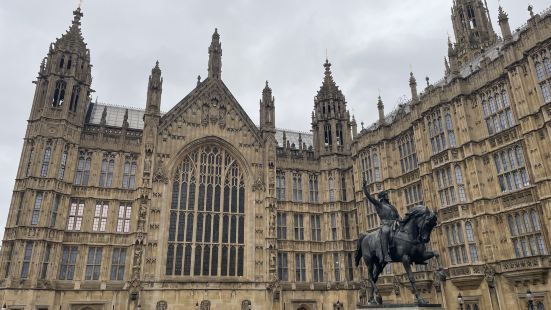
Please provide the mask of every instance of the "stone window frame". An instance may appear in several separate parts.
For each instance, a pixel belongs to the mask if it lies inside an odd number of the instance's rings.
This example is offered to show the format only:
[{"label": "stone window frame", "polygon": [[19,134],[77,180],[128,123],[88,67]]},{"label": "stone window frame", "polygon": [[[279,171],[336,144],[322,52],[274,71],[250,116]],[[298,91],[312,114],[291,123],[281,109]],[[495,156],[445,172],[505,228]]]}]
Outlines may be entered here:
[{"label": "stone window frame", "polygon": [[285,282],[289,281],[288,272],[289,272],[288,263],[288,253],[284,252],[278,252],[278,258],[277,256],[278,264],[277,269],[279,281],[285,281]]},{"label": "stone window frame", "polygon": [[312,256],[312,281],[315,282],[324,282],[323,258],[323,254],[319,253],[313,253]]},{"label": "stone window frame", "polygon": [[102,159],[100,171],[99,183],[99,187],[111,187],[112,185],[115,162],[114,156],[109,154],[105,154],[103,159]]},{"label": "stone window frame", "polygon": [[59,207],[61,203],[61,194],[57,194],[57,192],[54,196],[54,200],[52,206],[52,208],[50,212],[49,225],[48,227],[52,228],[56,226],[57,220],[57,218],[59,214]]},{"label": "stone window frame", "polygon": [[335,282],[341,282],[342,280],[341,275],[340,256],[338,252],[334,252],[332,256],[333,261],[333,265],[334,277]]},{"label": "stone window frame", "polygon": [[78,246],[63,246],[61,253],[61,259],[58,277],[59,280],[74,280],[75,271],[76,267],[76,263],[78,259]]},{"label": "stone window frame", "polygon": [[331,172],[328,176],[328,200],[330,203],[334,203],[336,201],[335,188],[335,180]]},{"label": "stone window frame", "polygon": [[319,175],[317,174],[309,174],[309,202],[314,203],[319,203]]},{"label": "stone window frame", "polygon": [[276,233],[276,238],[280,240],[286,240],[287,238],[287,214],[283,212],[277,212],[277,219],[276,217],[277,225],[276,229],[277,235]]},{"label": "stone window frame", "polygon": [[413,137],[413,133],[408,133],[403,135],[398,139],[397,143],[400,156],[400,163],[402,174],[410,172],[418,168],[418,164],[417,153],[415,143]]},{"label": "stone window frame", "polygon": [[101,276],[102,263],[103,253],[103,247],[94,246],[88,248],[88,252],[85,271],[84,280],[100,280]]},{"label": "stone window frame", "polygon": [[20,278],[24,279],[28,278],[31,265],[32,258],[34,245],[34,241],[28,241],[26,242],[25,243],[25,247],[23,253],[22,265],[21,269]]},{"label": "stone window frame", "polygon": [[292,187],[293,201],[296,202],[303,202],[302,178],[302,173],[300,172],[293,172],[292,175]]},{"label": "stone window frame", "polygon": [[434,155],[439,153],[452,147],[457,147],[457,143],[452,115],[452,111],[450,107],[446,106],[435,109],[425,117],[425,125],[428,130],[428,135],[431,146],[432,154]]},{"label": "stone window frame", "polygon": [[500,149],[494,152],[493,157],[495,170],[497,175],[499,190],[503,193],[508,193],[518,191],[530,186],[530,176],[527,167],[528,165],[523,147],[519,144],[515,144]]},{"label": "stone window frame", "polygon": [[300,213],[296,213],[293,215],[294,233],[294,240],[299,241],[303,241],[305,240],[304,227],[304,214]]},{"label": "stone window frame", "polygon": [[476,231],[471,220],[464,221],[456,221],[452,223],[449,223],[443,226],[443,231],[447,240],[446,248],[447,247],[450,263],[453,266],[469,264],[478,262],[480,260],[478,250],[476,239]]},{"label": "stone window frame", "polygon": [[458,202],[456,194],[456,185],[454,179],[454,173],[452,170],[452,165],[448,165],[434,170],[434,181],[437,186],[437,190],[440,204],[441,207],[445,207],[453,205]]},{"label": "stone window frame", "polygon": [[126,266],[127,248],[123,247],[114,247],[112,250],[111,262],[110,273],[110,281],[124,281],[125,272]]},{"label": "stone window frame", "polygon": [[87,186],[89,181],[90,175],[91,163],[92,159],[90,153],[82,149],[79,153],[79,157],[77,162],[77,166],[75,176],[74,184],[81,186]]},{"label": "stone window frame", "polygon": [[48,269],[49,266],[51,261],[52,247],[52,243],[48,242],[45,244],[44,251],[42,256],[41,267],[39,277],[39,279],[47,279],[47,275]]},{"label": "stone window frame", "polygon": [[44,196],[45,196],[44,192],[40,191],[37,191],[35,195],[35,200],[33,206],[31,217],[31,221],[30,226],[35,226],[39,224],[41,208],[44,201]]},{"label": "stone window frame", "polygon": [[311,214],[310,216],[311,236],[311,241],[322,241],[321,216],[320,214]]},{"label": "stone window frame", "polygon": [[412,184],[411,184],[403,188],[403,192],[405,199],[405,205],[407,210],[416,205],[421,205],[424,203],[423,192],[422,184],[421,182],[417,182]]},{"label": "stone window frame", "polygon": [[457,192],[460,204],[461,203],[463,203],[467,201],[467,197],[463,175],[461,164],[457,163],[457,164],[453,165],[455,180],[455,184],[457,188]]},{"label": "stone window frame", "polygon": [[95,206],[93,218],[92,229],[93,232],[105,232],[107,228],[109,213],[109,205],[107,201],[97,200]]},{"label": "stone window frame", "polygon": [[355,266],[354,263],[353,256],[352,252],[348,252],[347,255],[347,277],[348,281],[353,281],[354,279],[354,270]]},{"label": "stone window frame", "polygon": [[517,125],[511,104],[511,98],[508,91],[508,84],[501,82],[491,87],[490,87],[480,93],[478,96],[481,103],[481,107],[489,136],[492,136]]},{"label": "stone window frame", "polygon": [[548,253],[547,246],[543,233],[541,219],[539,211],[535,208],[526,208],[528,209],[517,210],[512,212],[507,215],[507,222],[509,230],[509,234],[512,242],[513,252],[516,258],[520,258],[541,255],[545,255]]},{"label": "stone window frame", "polygon": [[62,154],[61,155],[60,164],[58,172],[58,179],[60,180],[64,180],[66,169],[67,162],[68,158],[68,149],[67,145],[66,145]]},{"label": "stone window frame", "polygon": [[50,142],[48,142],[44,149],[40,174],[40,177],[47,177],[51,160],[52,154],[52,146]]},{"label": "stone window frame", "polygon": [[4,278],[8,278],[10,274],[12,265],[15,244],[14,241],[4,241],[2,247],[2,253],[4,256]]},{"label": "stone window frame", "polygon": [[117,221],[116,232],[119,233],[129,233],[130,231],[131,226],[132,208],[132,204],[129,202],[121,202],[119,205],[117,217]]},{"label": "stone window frame", "polygon": [[295,281],[298,282],[306,282],[307,280],[306,265],[306,260],[305,262],[306,257],[305,253],[295,253]]},{"label": "stone window frame", "polygon": [[337,222],[337,213],[334,212],[330,214],[330,223],[331,239],[332,241],[336,241],[338,239]]},{"label": "stone window frame", "polygon": [[135,157],[136,156],[126,156],[125,161],[123,165],[123,172],[122,185],[121,185],[123,189],[135,189],[136,187],[137,161]]},{"label": "stone window frame", "polygon": [[52,98],[51,107],[56,108],[62,107],[65,101],[65,95],[67,84],[67,82],[61,78],[61,79],[57,80],[55,85],[54,92]]},{"label": "stone window frame", "polygon": [[551,103],[551,62],[549,53],[548,49],[543,49],[538,52],[532,56],[532,58],[534,69],[534,75],[535,81],[539,87],[539,91],[541,94],[544,103]]},{"label": "stone window frame", "polygon": [[81,231],[83,222],[84,213],[85,205],[85,201],[81,199],[73,199],[70,203],[68,216],[67,221],[67,225],[66,227],[68,231]]},{"label": "stone window frame", "polygon": [[286,186],[285,181],[285,171],[281,170],[277,170],[276,173],[276,197],[278,201],[283,201],[286,199],[285,190]]},{"label": "stone window frame", "polygon": [[205,276],[216,277],[244,277],[245,237],[246,169],[232,152],[218,143],[205,143],[191,150],[182,159],[175,169],[173,178],[168,240],[167,245],[165,275],[171,277]]}]

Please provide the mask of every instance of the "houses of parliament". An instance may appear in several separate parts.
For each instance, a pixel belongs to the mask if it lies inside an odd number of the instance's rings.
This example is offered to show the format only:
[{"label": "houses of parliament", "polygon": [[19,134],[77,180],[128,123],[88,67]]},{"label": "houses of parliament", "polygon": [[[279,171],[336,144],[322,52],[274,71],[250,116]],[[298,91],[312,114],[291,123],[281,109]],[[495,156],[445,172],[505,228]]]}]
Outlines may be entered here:
[{"label": "houses of parliament", "polygon": [[[69,29],[51,45],[40,65],[5,230],[0,259],[0,302],[4,309],[45,310],[254,309],[303,310],[354,309],[367,298],[366,266],[354,266],[358,234],[379,227],[377,215],[361,190],[364,178],[372,194],[385,190],[402,215],[411,207],[420,203],[434,209],[439,218],[429,246],[439,252],[445,275],[434,271],[438,262],[414,266],[414,275],[424,298],[447,309],[532,309],[551,309],[550,266],[551,180],[551,7],[537,14],[530,6],[526,24],[512,31],[505,9],[490,13],[482,0],[454,0],[451,6],[454,39],[449,41],[443,79],[419,87],[413,73],[403,81],[411,87],[411,99],[385,114],[383,100],[378,99],[378,122],[360,130],[347,109],[347,102],[332,75],[333,68],[328,60],[320,68],[321,87],[315,93],[310,133],[277,129],[277,102],[268,83],[259,92],[260,125],[254,124],[222,80],[222,47],[218,31],[214,30],[208,50],[208,73],[179,103],[162,103],[163,80],[160,64],[155,64],[148,78],[147,99],[142,110],[91,101],[91,53],[81,31],[82,10],[78,8]],[[414,302],[402,265],[394,264],[385,269],[378,282],[384,301],[397,303]],[[500,30],[492,28],[491,17],[496,17]]]}]

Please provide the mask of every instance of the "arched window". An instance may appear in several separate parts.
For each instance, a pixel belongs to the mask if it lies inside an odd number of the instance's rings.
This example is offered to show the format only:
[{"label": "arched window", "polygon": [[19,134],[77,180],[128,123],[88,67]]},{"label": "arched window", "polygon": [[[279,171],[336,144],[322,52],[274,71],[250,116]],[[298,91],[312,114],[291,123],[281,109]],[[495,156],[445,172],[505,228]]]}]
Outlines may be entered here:
[{"label": "arched window", "polygon": [[336,132],[337,144],[339,145],[343,145],[343,134],[342,123],[338,122],[336,126]]},{"label": "arched window", "polygon": [[372,157],[373,160],[374,174],[375,181],[381,181],[380,163],[379,158],[377,153],[374,153]]},{"label": "arched window", "polygon": [[112,184],[114,165],[114,160],[112,159],[103,159],[102,162],[100,176],[99,186],[102,187],[110,187]]},{"label": "arched window", "polygon": [[65,57],[66,56],[62,55],[59,63],[59,68],[64,68],[65,61]]},{"label": "arched window", "polygon": [[535,64],[536,72],[536,76],[538,80],[539,81],[543,81],[545,78],[543,66],[540,62],[536,62]]},{"label": "arched window", "polygon": [[451,147],[455,147],[456,145],[456,140],[453,127],[453,122],[450,113],[447,113],[445,117],[446,125],[446,127],[448,135],[449,144]]},{"label": "arched window", "polygon": [[87,186],[89,178],[91,165],[91,158],[83,152],[81,152],[81,153],[78,160],[77,166],[77,170],[75,176],[75,185]]},{"label": "arched window", "polygon": [[462,175],[461,168],[458,164],[457,166],[456,164],[455,169],[456,182],[458,186],[458,190],[459,198],[461,202],[465,202],[466,200],[465,187],[463,181]]},{"label": "arched window", "polygon": [[70,69],[72,65],[72,58],[70,55],[69,58],[67,62],[67,67],[65,68]]},{"label": "arched window", "polygon": [[59,169],[58,174],[58,179],[63,181],[66,168],[66,166],[68,155],[68,151],[66,146],[65,149],[61,157]]},{"label": "arched window", "polygon": [[209,144],[200,147],[187,155],[177,169],[172,184],[172,199],[170,207],[166,266],[165,275],[182,276],[244,276],[244,245],[245,195],[244,172],[242,168],[230,153],[215,144]]},{"label": "arched window", "polygon": [[124,164],[123,171],[123,178],[122,187],[126,189],[131,189],[135,188],[136,175],[137,165],[135,160],[131,158],[127,158]]},{"label": "arched window", "polygon": [[70,111],[75,112],[76,112],[80,95],[80,86],[76,85],[74,85],[72,91],[71,95],[70,108],[69,106]]},{"label": "arched window", "polygon": [[328,186],[329,200],[330,202],[334,202],[335,200],[335,193],[334,184],[334,180],[333,176],[330,175],[328,179]]},{"label": "arched window", "polygon": [[541,231],[541,225],[540,227],[539,217],[536,211],[534,210],[533,210],[529,213],[531,213],[532,224],[534,228],[535,231],[537,232]]},{"label": "arched window", "polygon": [[51,158],[51,147],[49,146],[47,146],[44,151],[43,158],[43,162],[42,164],[40,176],[42,177],[46,177],[48,172],[50,162]]},{"label": "arched window", "polygon": [[65,95],[66,83],[64,80],[58,80],[56,83],[52,102],[52,106],[55,107],[59,107],[63,105]]},{"label": "arched window", "polygon": [[466,222],[465,227],[465,229],[467,237],[467,241],[470,242],[474,242],[474,235],[472,225],[470,222]]},{"label": "arched window", "polygon": [[325,124],[324,127],[324,140],[325,146],[329,146],[332,145],[332,138],[331,125],[329,124]]},{"label": "arched window", "polygon": [[29,154],[26,165],[25,176],[29,176],[29,175],[31,171],[33,159],[34,151],[34,146],[31,145],[31,147],[29,151]]},{"label": "arched window", "polygon": [[512,215],[508,215],[508,221],[510,232],[512,236],[516,236],[518,235],[518,231],[515,220],[514,220]]},{"label": "arched window", "polygon": [[548,76],[551,76],[551,63],[547,57],[543,59],[543,63],[545,71]]}]

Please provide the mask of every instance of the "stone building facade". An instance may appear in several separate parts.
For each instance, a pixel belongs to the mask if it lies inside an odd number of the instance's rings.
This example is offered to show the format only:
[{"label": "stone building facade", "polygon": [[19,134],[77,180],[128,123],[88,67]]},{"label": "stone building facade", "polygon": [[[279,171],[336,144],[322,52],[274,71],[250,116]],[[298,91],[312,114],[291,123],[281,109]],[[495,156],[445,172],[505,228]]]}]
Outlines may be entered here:
[{"label": "stone building facade", "polygon": [[[105,310],[110,309],[348,309],[365,300],[365,267],[354,267],[357,233],[377,228],[378,218],[360,190],[364,178],[373,194],[385,189],[402,214],[414,204],[425,204],[438,211],[439,221],[430,246],[440,252],[447,278],[434,271],[435,262],[415,267],[415,276],[426,299],[456,310],[461,295],[465,309],[522,309],[527,307],[529,290],[537,310],[551,306],[549,238],[551,219],[551,10],[536,15],[530,7],[528,23],[512,33],[506,13],[500,8],[498,17],[501,37],[493,30],[488,10],[480,0],[455,0],[451,11],[456,43],[450,43],[444,78],[418,93],[416,79],[410,74],[411,99],[386,115],[381,98],[378,102],[379,122],[358,131],[355,119],[349,115],[345,98],[333,79],[329,61],[325,61],[323,82],[315,98],[311,133],[276,130],[275,100],[267,82],[260,99],[260,126],[254,124],[222,81],[222,50],[219,33],[215,31],[209,48],[208,76],[167,113],[161,113],[162,76],[158,62],[151,72],[144,111],[92,102],[90,54],[80,30],[81,9],[76,10],[69,30],[53,43],[41,64],[6,227],[0,261],[0,301],[9,309]],[[413,302],[401,265],[388,266],[378,283],[386,301]]]}]

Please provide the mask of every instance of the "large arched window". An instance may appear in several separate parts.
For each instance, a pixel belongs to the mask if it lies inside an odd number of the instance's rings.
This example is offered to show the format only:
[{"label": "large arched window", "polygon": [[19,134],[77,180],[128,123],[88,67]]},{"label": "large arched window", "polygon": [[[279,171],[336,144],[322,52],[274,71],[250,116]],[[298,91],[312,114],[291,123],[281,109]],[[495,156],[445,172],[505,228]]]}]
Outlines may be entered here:
[{"label": "large arched window", "polygon": [[186,156],[183,161],[177,168],[172,185],[173,189],[169,217],[169,229],[166,266],[166,275],[185,276],[243,276],[244,270],[244,224],[245,200],[244,171],[232,155],[217,145],[210,144],[198,148]]},{"label": "large arched window", "polygon": [[66,83],[64,80],[58,80],[56,83],[52,102],[52,106],[55,107],[59,107],[63,105],[65,95]]}]

